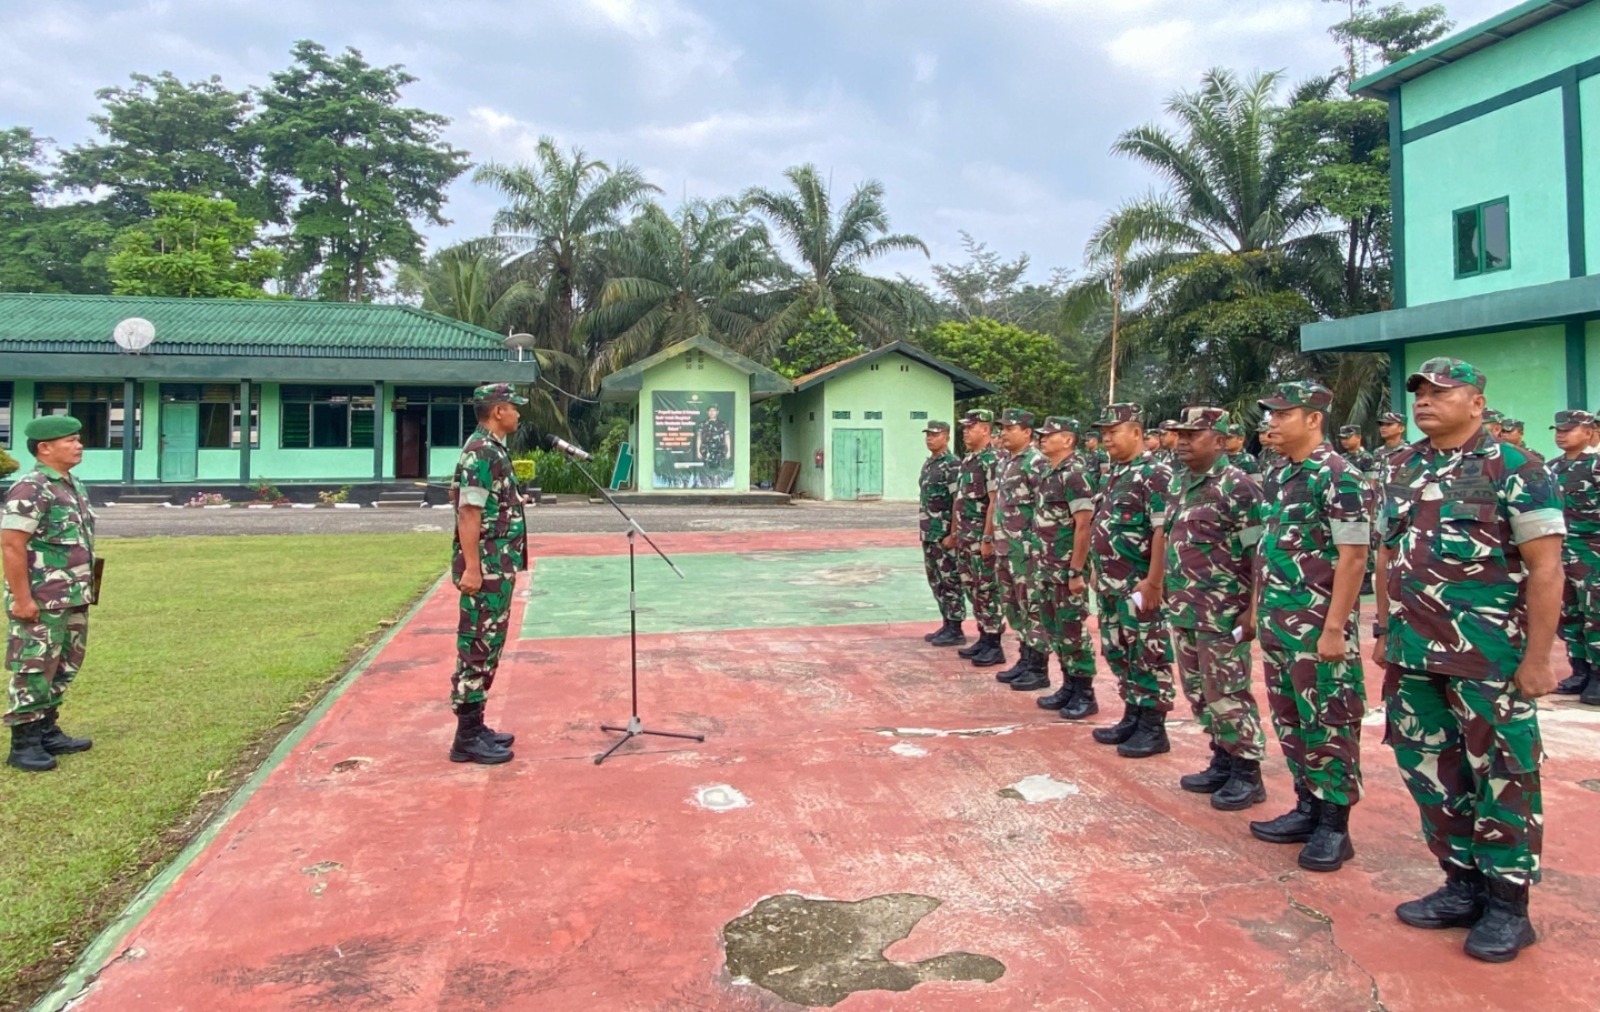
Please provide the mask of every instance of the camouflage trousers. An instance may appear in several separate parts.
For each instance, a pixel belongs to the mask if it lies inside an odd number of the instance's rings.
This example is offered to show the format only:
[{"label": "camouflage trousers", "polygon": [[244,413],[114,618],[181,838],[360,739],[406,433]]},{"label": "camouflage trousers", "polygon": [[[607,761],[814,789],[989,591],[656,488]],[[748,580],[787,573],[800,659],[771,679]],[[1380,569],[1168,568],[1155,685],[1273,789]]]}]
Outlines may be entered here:
[{"label": "camouflage trousers", "polygon": [[484,567],[482,586],[478,593],[460,595],[456,643],[457,660],[452,680],[451,704],[454,711],[459,712],[463,706],[484,703],[492,686],[508,632],[512,597],[516,583],[516,569],[498,570]]},{"label": "camouflage trousers", "polygon": [[1259,706],[1251,690],[1251,644],[1236,642],[1230,633],[1175,627],[1172,632],[1176,649],[1177,669],[1182,688],[1197,722],[1216,746],[1234,758],[1259,761],[1265,758],[1265,737],[1260,720]]},{"label": "camouflage trousers", "polygon": [[1121,697],[1128,706],[1153,708],[1165,713],[1173,708],[1176,692],[1172,674],[1173,650],[1168,626],[1159,608],[1146,618],[1138,614],[1129,595],[1100,594],[1099,599],[1099,625],[1102,653],[1117,681]]},{"label": "camouflage trousers", "polygon": [[1543,754],[1536,704],[1523,698],[1509,680],[1479,680],[1448,677],[1391,667],[1388,682],[1398,684],[1388,699],[1387,742],[1393,747],[1402,777],[1420,811],[1423,832],[1431,852],[1440,861],[1519,885],[1539,882],[1543,831],[1539,767]]},{"label": "camouflage trousers", "polygon": [[1361,721],[1365,714],[1364,677],[1354,638],[1349,638],[1345,662],[1321,663],[1315,651],[1293,651],[1282,647],[1263,648],[1264,671],[1272,722],[1294,782],[1305,787],[1319,799],[1341,805],[1352,805],[1361,799],[1360,748]]},{"label": "camouflage trousers", "polygon": [[923,541],[923,553],[926,575],[943,619],[947,621],[960,622],[964,620],[966,612],[965,596],[955,550],[945,548],[940,540]]},{"label": "camouflage trousers", "polygon": [[995,557],[1002,606],[1006,620],[1010,623],[1022,644],[1047,654],[1050,646],[1042,624],[1040,593],[1034,561],[1027,546],[1013,541],[1003,552],[997,545]]},{"label": "camouflage trousers", "polygon": [[23,622],[9,617],[6,666],[9,677],[8,708],[3,721],[8,726],[29,723],[43,718],[46,710],[60,706],[64,694],[81,668],[86,652],[88,629],[88,611],[87,606],[49,612],[42,609],[37,622]]},{"label": "camouflage trousers", "polygon": [[1063,677],[1092,679],[1096,673],[1092,645],[1088,629],[1089,605],[1087,593],[1072,595],[1065,580],[1049,580],[1042,585],[1041,604],[1041,622],[1051,651],[1059,658]]},{"label": "camouflage trousers", "polygon": [[1568,657],[1573,661],[1587,661],[1593,664],[1600,664],[1600,584],[1593,581],[1575,581],[1569,578],[1565,582],[1564,598],[1558,628],[1561,639],[1566,643]]},{"label": "camouflage trousers", "polygon": [[964,592],[971,601],[973,610],[980,632],[1001,633],[1005,628],[1000,605],[1000,592],[996,567],[996,556],[982,556],[979,542],[958,540],[956,552],[959,575]]}]

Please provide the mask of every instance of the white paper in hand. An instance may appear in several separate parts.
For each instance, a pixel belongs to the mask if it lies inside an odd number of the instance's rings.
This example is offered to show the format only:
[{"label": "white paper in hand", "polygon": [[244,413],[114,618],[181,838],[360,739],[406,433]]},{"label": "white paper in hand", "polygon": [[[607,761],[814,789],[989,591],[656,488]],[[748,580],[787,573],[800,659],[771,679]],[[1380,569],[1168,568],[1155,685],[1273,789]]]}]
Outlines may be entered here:
[{"label": "white paper in hand", "polygon": [[1137,611],[1144,611],[1144,603],[1142,593],[1135,591],[1130,597]]},{"label": "white paper in hand", "polygon": [[1236,643],[1242,642],[1244,637],[1244,631],[1242,627],[1235,627],[1232,631],[1232,637]]}]

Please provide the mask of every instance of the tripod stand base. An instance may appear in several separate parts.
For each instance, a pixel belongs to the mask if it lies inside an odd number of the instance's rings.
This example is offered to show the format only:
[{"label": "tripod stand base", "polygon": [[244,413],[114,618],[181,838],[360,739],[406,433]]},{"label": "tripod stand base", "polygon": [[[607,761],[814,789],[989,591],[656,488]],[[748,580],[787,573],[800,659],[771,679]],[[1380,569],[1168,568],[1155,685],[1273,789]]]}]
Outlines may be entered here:
[{"label": "tripod stand base", "polygon": [[624,735],[603,753],[596,756],[593,763],[600,765],[623,745],[636,736],[646,735],[702,742],[706,739],[701,735],[648,730],[643,727],[640,717],[636,715],[631,717],[626,726],[601,725],[601,730],[616,733]]}]

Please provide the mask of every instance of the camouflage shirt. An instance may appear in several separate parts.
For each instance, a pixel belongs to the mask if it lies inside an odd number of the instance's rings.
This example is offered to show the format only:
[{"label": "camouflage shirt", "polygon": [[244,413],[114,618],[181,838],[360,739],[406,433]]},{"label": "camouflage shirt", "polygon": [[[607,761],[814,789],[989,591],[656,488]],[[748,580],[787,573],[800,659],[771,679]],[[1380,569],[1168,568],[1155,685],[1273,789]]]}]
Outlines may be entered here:
[{"label": "camouflage shirt", "polygon": [[[93,581],[95,515],[86,492],[76,477],[41,465],[15,482],[6,495],[0,529],[22,531],[30,536],[25,550],[30,592],[42,611],[63,611],[95,603]],[[3,597],[8,611],[12,600],[8,583]]]},{"label": "camouflage shirt", "polygon": [[1039,501],[1034,520],[1034,531],[1043,550],[1039,565],[1044,580],[1058,583],[1067,581],[1075,540],[1075,514],[1093,510],[1093,491],[1089,474],[1091,462],[1082,455],[1074,453],[1069,455],[1049,470],[1039,486]]},{"label": "camouflage shirt", "polygon": [[1568,579],[1576,583],[1593,583],[1600,578],[1600,454],[1585,452],[1572,459],[1562,456],[1545,465],[1561,491],[1567,531],[1563,544],[1563,565]]},{"label": "camouflage shirt", "polygon": [[1255,457],[1246,451],[1241,450],[1236,453],[1227,455],[1228,462],[1241,471],[1249,475],[1260,474],[1261,468]]},{"label": "camouflage shirt", "polygon": [[1346,460],[1366,481],[1377,481],[1381,478],[1379,462],[1374,454],[1363,448],[1358,450],[1341,454]]},{"label": "camouflage shirt", "polygon": [[[517,570],[526,569],[526,525],[522,495],[517,485],[510,455],[501,439],[479,426],[468,439],[458,459],[453,482],[457,489],[457,513],[461,506],[476,506],[482,509],[480,553],[484,560],[497,554],[505,564]],[[458,529],[454,546],[455,563],[458,571],[464,560]]]},{"label": "camouflage shirt", "polygon": [[1092,488],[1097,492],[1103,485],[1110,469],[1110,458],[1105,448],[1098,448],[1085,454],[1086,471]]},{"label": "camouflage shirt", "polygon": [[[1311,653],[1326,623],[1331,604],[1338,549],[1341,545],[1369,547],[1372,521],[1367,494],[1358,471],[1324,442],[1299,463],[1286,461],[1273,476],[1274,491],[1264,493],[1262,509],[1263,529],[1257,555],[1257,583],[1260,589],[1259,632],[1263,648]],[[1346,621],[1347,635],[1353,628],[1354,608]]]},{"label": "camouflage shirt", "polygon": [[1103,594],[1128,594],[1149,572],[1154,531],[1165,524],[1166,498],[1173,481],[1172,471],[1148,452],[1125,463],[1112,462],[1110,473],[1098,499],[1092,527],[1091,555],[1095,558],[1097,591]]},{"label": "camouflage shirt", "polygon": [[1006,454],[1001,460],[996,471],[994,510],[994,542],[997,550],[1010,549],[1012,541],[1019,541],[1031,551],[1038,549],[1038,541],[1033,529],[1034,516],[1037,509],[1039,487],[1050,468],[1049,460],[1032,445],[1015,454]]},{"label": "camouflage shirt", "polygon": [[1390,554],[1387,582],[1389,601],[1387,661],[1438,675],[1478,679],[1512,678],[1523,655],[1526,632],[1526,603],[1522,587],[1526,575],[1518,545],[1536,538],[1566,535],[1559,494],[1548,472],[1516,449],[1480,433],[1457,451],[1436,451],[1425,438],[1391,458],[1388,498],[1395,506],[1384,535]]},{"label": "camouflage shirt", "polygon": [[1222,456],[1202,475],[1187,471],[1174,477],[1166,519],[1166,564],[1164,598],[1170,623],[1178,628],[1231,632],[1250,603],[1254,548],[1260,537],[1261,492],[1254,480]]},{"label": "camouflage shirt", "polygon": [[997,456],[992,446],[982,450],[969,453],[961,460],[957,473],[954,514],[955,528],[958,538],[963,541],[977,542],[982,536],[994,483]]},{"label": "camouflage shirt", "polygon": [[919,479],[920,495],[919,526],[922,542],[940,541],[953,532],[953,519],[958,473],[961,461],[948,451],[936,456],[931,455],[922,467]]}]

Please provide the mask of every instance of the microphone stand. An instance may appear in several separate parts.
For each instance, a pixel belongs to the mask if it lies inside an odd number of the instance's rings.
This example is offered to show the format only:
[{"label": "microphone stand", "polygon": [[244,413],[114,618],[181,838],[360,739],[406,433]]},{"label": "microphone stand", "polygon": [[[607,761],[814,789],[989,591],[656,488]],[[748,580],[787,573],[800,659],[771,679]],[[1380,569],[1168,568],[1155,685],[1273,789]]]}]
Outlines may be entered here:
[{"label": "microphone stand", "polygon": [[703,742],[705,738],[701,735],[651,730],[645,728],[639,715],[636,586],[636,537],[641,537],[682,580],[684,575],[643,529],[616,501],[607,490],[574,455],[569,454],[577,468],[607,503],[611,505],[628,525],[629,588],[631,695],[630,717],[626,726],[601,725],[601,731],[623,734],[608,749],[594,758],[594,764],[600,765],[635,736],[646,735]]}]

